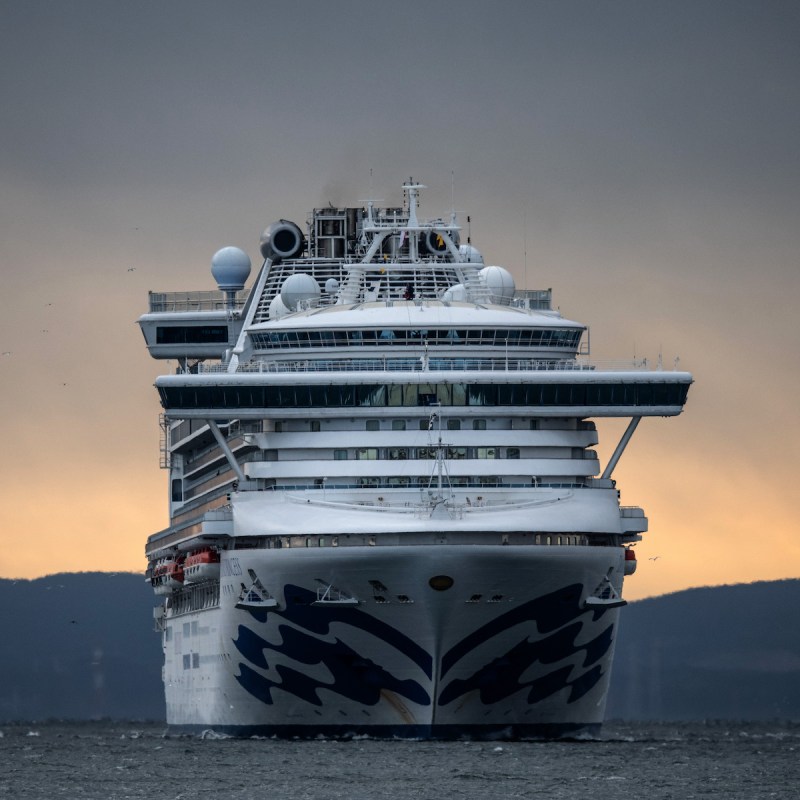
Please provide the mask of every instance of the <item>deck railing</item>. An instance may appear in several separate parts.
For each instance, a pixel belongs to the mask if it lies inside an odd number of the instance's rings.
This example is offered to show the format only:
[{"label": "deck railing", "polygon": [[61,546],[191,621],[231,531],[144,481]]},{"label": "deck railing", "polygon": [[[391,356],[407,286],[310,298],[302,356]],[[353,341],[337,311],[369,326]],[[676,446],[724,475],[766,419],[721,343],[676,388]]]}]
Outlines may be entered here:
[{"label": "deck railing", "polygon": [[[215,290],[206,291],[178,292],[149,292],[149,309],[150,313],[222,310],[231,310],[226,293]],[[247,297],[247,292],[241,292],[236,295],[232,310],[238,310],[243,307]]]},{"label": "deck railing", "polygon": [[[447,372],[476,371],[485,372],[576,371],[638,371],[650,369],[647,359],[590,362],[582,359],[574,360],[548,360],[505,358],[427,358],[422,357],[386,357],[355,359],[257,360],[239,364],[236,371],[240,373],[307,373],[330,372]],[[226,364],[209,364],[202,362],[196,368],[199,373],[223,373],[229,371]]]}]

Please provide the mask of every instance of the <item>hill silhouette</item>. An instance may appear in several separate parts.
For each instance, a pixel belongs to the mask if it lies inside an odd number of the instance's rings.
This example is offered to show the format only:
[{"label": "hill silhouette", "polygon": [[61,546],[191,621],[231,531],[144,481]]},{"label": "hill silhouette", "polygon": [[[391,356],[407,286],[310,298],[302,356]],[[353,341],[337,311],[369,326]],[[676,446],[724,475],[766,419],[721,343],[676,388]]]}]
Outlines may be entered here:
[{"label": "hill silhouette", "polygon": [[[606,718],[632,720],[763,719],[778,718],[800,720],[800,627],[796,623],[796,609],[800,604],[800,579],[688,590],[629,604],[622,612]],[[0,722],[57,719],[84,720],[88,719],[163,720],[165,712],[161,679],[161,646],[152,621],[153,592],[140,574],[69,573],[32,580],[0,580],[0,606],[4,611],[0,644]]]},{"label": "hill silhouette", "polygon": [[142,575],[126,573],[67,573],[34,580],[0,580],[0,608],[4,609],[0,644],[0,721],[59,719],[165,719],[161,677],[161,646],[152,625],[153,592]]},{"label": "hill silhouette", "polygon": [[800,579],[693,589],[632,603],[622,611],[606,717],[632,720],[763,719],[778,718],[800,720],[800,628],[797,624],[797,609],[800,604]]}]

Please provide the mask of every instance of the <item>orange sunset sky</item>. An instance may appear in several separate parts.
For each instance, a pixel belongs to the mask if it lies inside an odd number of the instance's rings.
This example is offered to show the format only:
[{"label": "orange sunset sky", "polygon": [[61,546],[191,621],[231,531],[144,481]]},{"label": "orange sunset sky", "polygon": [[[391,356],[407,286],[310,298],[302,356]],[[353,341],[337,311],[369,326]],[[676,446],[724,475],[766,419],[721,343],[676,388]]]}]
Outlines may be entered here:
[{"label": "orange sunset sky", "polygon": [[[176,366],[150,360],[135,321],[147,308],[147,292],[214,288],[209,259],[222,245],[240,245],[257,265],[259,232],[278,217],[300,223],[315,205],[356,203],[370,194],[399,205],[401,182],[411,176],[425,183],[420,215],[446,216],[454,204],[487,262],[510,268],[520,288],[551,288],[563,315],[590,325],[592,354],[597,360],[640,357],[689,370],[696,376],[685,412],[675,419],[644,418],[615,473],[624,504],[644,506],[651,529],[637,549],[640,567],[624,591],[631,600],[696,586],[800,577],[800,535],[796,463],[800,447],[800,325],[800,7],[792,2],[650,1],[407,2],[402,16],[391,5],[349,0],[331,3],[98,2],[49,3],[4,1],[0,46],[0,264],[0,403],[3,451],[0,467],[0,578],[30,578],[62,571],[143,571],[145,536],[167,525],[166,473],[159,469],[156,375]],[[626,422],[601,422],[600,458],[605,464]]]}]

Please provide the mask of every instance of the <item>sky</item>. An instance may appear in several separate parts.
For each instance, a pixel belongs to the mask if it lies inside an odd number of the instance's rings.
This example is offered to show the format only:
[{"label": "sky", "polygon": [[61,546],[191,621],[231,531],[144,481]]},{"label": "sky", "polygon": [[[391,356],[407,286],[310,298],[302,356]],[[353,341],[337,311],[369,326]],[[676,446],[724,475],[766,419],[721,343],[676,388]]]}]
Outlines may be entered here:
[{"label": "sky", "polygon": [[[242,246],[257,266],[259,233],[278,217],[301,223],[316,205],[356,203],[370,194],[399,205],[402,181],[412,176],[430,187],[421,195],[421,216],[470,215],[472,240],[489,263],[508,267],[520,288],[550,288],[563,315],[589,325],[594,360],[646,358],[691,371],[696,379],[680,417],[644,419],[614,473],[624,504],[644,507],[651,528],[637,548],[640,567],[624,588],[629,600],[700,586],[800,577],[800,531],[795,467],[800,449],[800,325],[800,4],[770,0],[539,0],[362,2],[198,2],[0,0],[0,351],[0,577],[29,578],[64,571],[143,571],[145,537],[167,526],[167,473],[159,468],[159,405],[152,381],[171,366],[150,359],[135,321],[147,308],[147,292],[214,289],[209,259],[222,245]],[[626,421],[600,423],[602,461],[611,454]]]}]

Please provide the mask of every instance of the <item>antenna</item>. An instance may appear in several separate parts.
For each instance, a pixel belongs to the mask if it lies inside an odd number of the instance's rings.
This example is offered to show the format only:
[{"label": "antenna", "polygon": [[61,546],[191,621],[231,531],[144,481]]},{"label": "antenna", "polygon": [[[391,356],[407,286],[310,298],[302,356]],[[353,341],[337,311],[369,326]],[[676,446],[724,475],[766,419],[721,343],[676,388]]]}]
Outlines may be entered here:
[{"label": "antenna", "polygon": [[523,215],[523,284],[526,290],[528,288],[527,275],[527,204],[526,204]]}]

